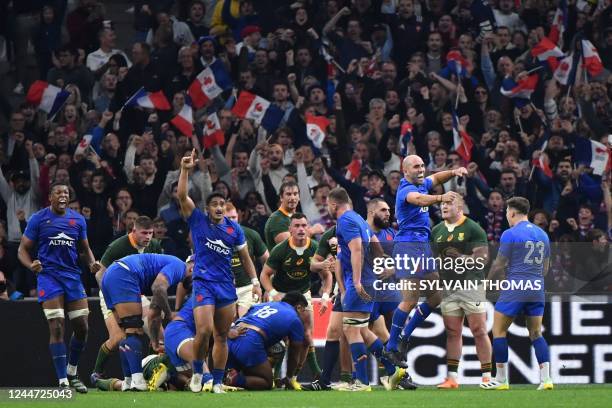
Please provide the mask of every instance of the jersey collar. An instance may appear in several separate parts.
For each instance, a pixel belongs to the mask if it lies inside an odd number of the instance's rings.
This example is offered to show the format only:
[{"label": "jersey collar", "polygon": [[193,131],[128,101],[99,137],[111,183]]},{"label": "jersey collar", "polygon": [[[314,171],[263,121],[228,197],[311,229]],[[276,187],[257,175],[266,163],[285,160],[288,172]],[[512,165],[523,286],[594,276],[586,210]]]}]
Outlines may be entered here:
[{"label": "jersey collar", "polygon": [[464,215],[461,216],[461,217],[456,223],[452,224],[445,221],[444,222],[447,229],[451,232],[457,227],[460,226],[466,221],[467,217]]},{"label": "jersey collar", "polygon": [[280,212],[286,216],[289,217],[293,214],[291,214],[286,211],[281,207],[279,207],[278,210]]},{"label": "jersey collar", "polygon": [[305,249],[309,247],[311,243],[311,241],[310,237],[307,237],[306,243],[304,247],[297,247],[293,242],[292,238],[290,236],[288,239],[288,244],[290,247],[291,248],[295,250],[298,249]]}]

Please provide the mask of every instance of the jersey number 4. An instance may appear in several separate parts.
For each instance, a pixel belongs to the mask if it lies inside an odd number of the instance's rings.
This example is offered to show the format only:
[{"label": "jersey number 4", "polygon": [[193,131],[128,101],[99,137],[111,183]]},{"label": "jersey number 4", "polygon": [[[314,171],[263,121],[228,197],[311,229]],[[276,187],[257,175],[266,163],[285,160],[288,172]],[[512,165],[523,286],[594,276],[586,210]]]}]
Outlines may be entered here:
[{"label": "jersey number 4", "polygon": [[258,310],[254,313],[254,316],[264,319],[278,312],[278,310],[270,306],[267,305],[262,308]]},{"label": "jersey number 4", "polygon": [[535,264],[539,265],[542,264],[544,257],[544,242],[540,241],[525,241],[525,248],[527,252],[524,258],[524,263],[529,265]]}]

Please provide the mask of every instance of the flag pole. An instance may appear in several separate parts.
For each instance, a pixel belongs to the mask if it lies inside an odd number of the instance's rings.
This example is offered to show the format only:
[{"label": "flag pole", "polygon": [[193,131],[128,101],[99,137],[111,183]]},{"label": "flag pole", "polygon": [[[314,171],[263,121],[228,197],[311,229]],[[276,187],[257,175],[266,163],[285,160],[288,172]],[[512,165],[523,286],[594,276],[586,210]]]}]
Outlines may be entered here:
[{"label": "flag pole", "polygon": [[541,65],[538,66],[526,72],[527,74],[528,75],[529,75],[535,72],[540,71],[538,70],[545,68]]}]

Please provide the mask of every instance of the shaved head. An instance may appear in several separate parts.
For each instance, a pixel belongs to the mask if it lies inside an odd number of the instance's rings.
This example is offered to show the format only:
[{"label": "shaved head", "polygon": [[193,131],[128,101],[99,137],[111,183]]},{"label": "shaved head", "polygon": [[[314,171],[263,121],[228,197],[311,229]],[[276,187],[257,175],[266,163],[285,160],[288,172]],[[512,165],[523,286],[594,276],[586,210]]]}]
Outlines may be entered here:
[{"label": "shaved head", "polygon": [[425,166],[423,161],[420,156],[416,155],[409,155],[403,160],[402,167],[405,179],[411,183],[415,185],[420,185],[424,183],[425,175]]}]

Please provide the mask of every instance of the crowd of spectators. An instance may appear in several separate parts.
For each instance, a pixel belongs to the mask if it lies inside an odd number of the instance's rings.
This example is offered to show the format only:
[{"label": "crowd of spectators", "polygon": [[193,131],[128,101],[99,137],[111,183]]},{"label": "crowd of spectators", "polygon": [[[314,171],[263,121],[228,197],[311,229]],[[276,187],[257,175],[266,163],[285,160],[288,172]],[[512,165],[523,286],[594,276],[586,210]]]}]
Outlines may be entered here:
[{"label": "crowd of spectators", "polygon": [[[460,166],[468,168],[468,176],[440,187],[439,193],[451,189],[465,196],[467,214],[482,225],[492,243],[507,229],[503,201],[515,195],[530,198],[534,222],[546,230],[555,243],[600,241],[609,237],[611,217],[610,181],[576,159],[577,139],[586,138],[608,144],[612,126],[612,6],[608,0],[569,0],[566,26],[559,43],[566,54],[578,49],[577,39],[588,39],[596,46],[605,70],[595,77],[579,74],[570,85],[560,85],[545,68],[538,71],[539,81],[530,103],[518,109],[499,89],[505,77],[519,78],[537,63],[529,51],[550,32],[558,0],[491,0],[494,22],[486,29],[473,12],[474,0],[133,0],[131,38],[117,38],[117,27],[105,10],[105,3],[92,0],[13,0],[0,5],[0,60],[9,63],[14,77],[13,95],[0,95],[0,114],[6,116],[7,127],[0,130],[0,190],[1,200],[0,269],[12,287],[27,295],[36,293],[33,273],[20,266],[15,254],[29,215],[47,205],[49,185],[57,180],[71,185],[71,207],[87,218],[89,242],[97,260],[111,241],[129,231],[136,216],[146,215],[155,220],[155,238],[160,239],[166,252],[185,258],[190,252],[189,231],[177,208],[176,189],[179,159],[197,145],[199,153],[198,169],[190,179],[190,195],[201,208],[209,192],[220,191],[237,206],[241,222],[262,234],[268,214],[277,209],[279,184],[291,178],[299,182],[301,209],[320,232],[334,224],[325,207],[328,191],[339,184],[349,191],[356,211],[365,216],[367,200],[380,196],[393,208],[401,176],[401,124],[409,121],[413,130],[405,152],[422,156],[429,173]],[[194,135],[185,135],[169,122],[186,104],[186,91],[201,70],[220,60],[234,85],[201,109],[194,109]],[[265,98],[285,112],[279,127],[269,130],[232,113],[231,107],[243,90]],[[23,100],[30,84],[38,78],[70,91],[69,100],[53,118]],[[122,106],[141,86],[147,91],[163,91],[172,107],[167,111]],[[306,133],[305,114],[324,115],[331,121],[322,148],[314,148]],[[452,110],[456,110],[460,125],[474,139],[468,164],[454,150]],[[217,112],[225,142],[205,149],[203,141],[207,117]],[[447,53],[457,49],[466,61],[467,74],[460,77],[445,70]],[[83,279],[90,294],[96,294],[95,280],[85,272]],[[77,149],[84,135],[90,134],[94,143],[84,151]],[[548,163],[554,174],[549,178],[534,162]],[[429,209],[433,223],[441,220],[438,206]],[[29,70],[34,54],[36,71]]]}]

